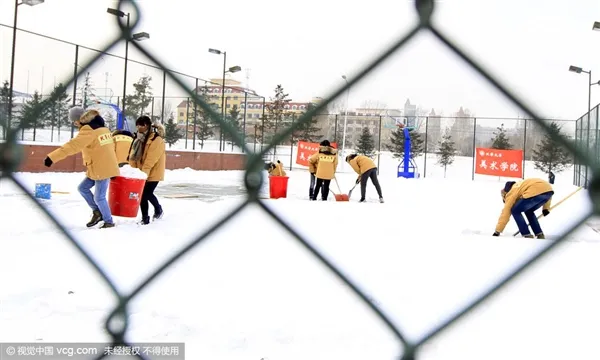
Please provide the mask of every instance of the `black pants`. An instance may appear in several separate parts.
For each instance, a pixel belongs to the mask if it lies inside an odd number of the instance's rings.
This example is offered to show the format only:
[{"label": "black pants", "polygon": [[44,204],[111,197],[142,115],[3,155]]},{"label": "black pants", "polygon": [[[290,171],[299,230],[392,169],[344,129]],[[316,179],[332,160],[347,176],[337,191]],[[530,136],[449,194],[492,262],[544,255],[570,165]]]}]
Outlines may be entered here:
[{"label": "black pants", "polygon": [[158,184],[158,181],[146,181],[142,194],[140,206],[140,209],[142,213],[142,218],[146,218],[150,215],[148,215],[149,205],[149,201],[153,205],[155,213],[161,213],[162,211],[161,205],[159,204],[158,200],[154,194],[154,192]]},{"label": "black pants", "polygon": [[370,178],[373,184],[374,185],[379,196],[379,198],[382,198],[382,191],[378,180],[377,173],[377,168],[374,168],[367,171],[361,175],[361,180],[360,178],[361,186],[361,200],[364,200],[366,195],[366,190],[367,182]]},{"label": "black pants", "polygon": [[326,201],[328,197],[329,189],[331,180],[327,180],[318,178],[317,177],[312,199],[315,201],[322,187],[322,200]]},{"label": "black pants", "polygon": [[310,176],[310,181],[309,198],[312,199],[313,197],[314,189],[316,180],[315,176],[316,175],[311,173]]}]

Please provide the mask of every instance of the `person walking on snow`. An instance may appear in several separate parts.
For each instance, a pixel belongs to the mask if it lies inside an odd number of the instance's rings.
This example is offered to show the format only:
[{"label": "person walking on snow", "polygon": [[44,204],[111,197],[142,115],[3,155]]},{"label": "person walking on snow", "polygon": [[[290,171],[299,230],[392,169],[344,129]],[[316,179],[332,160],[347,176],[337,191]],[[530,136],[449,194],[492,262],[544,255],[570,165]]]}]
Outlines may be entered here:
[{"label": "person walking on snow", "polygon": [[512,215],[519,229],[520,234],[526,238],[535,238],[531,234],[528,226],[522,215],[524,213],[535,236],[539,239],[545,239],[544,235],[534,211],[543,206],[542,215],[548,216],[552,197],[554,194],[552,187],[547,181],[535,178],[531,178],[520,182],[510,181],[506,182],[505,186],[501,191],[501,195],[504,203],[504,207],[500,216],[493,236],[499,236],[506,226]]},{"label": "person walking on snow", "polygon": [[[80,107],[74,107],[69,110],[69,117],[79,129],[78,134],[64,145],[48,154],[44,161],[45,166],[49,167],[68,157],[81,152],[86,171],[86,178],[78,185],[78,190],[93,212],[91,220],[85,226],[92,227],[103,221],[101,228],[115,227],[106,195],[109,185],[110,179],[120,175],[115,149],[115,145],[110,130],[105,126],[105,122],[97,110],[90,110],[86,112]],[[94,195],[90,190],[95,187]]]},{"label": "person walking on snow", "polygon": [[140,205],[140,209],[142,213],[141,225],[146,225],[150,223],[148,211],[150,202],[153,206],[154,210],[153,220],[160,219],[163,215],[163,209],[155,195],[154,192],[159,182],[164,180],[166,164],[166,152],[164,139],[165,129],[160,123],[152,124],[151,119],[147,116],[142,116],[136,120],[137,133],[135,135],[135,139],[132,144],[128,160],[131,167],[137,168],[146,173],[147,177],[142,194]]},{"label": "person walking on snow", "polygon": [[378,194],[380,203],[384,202],[381,189],[377,175],[377,168],[373,160],[366,156],[355,154],[351,154],[346,157],[346,161],[359,176],[356,182],[357,185],[360,181],[361,197],[359,202],[365,202],[366,190],[367,182],[370,178]]},{"label": "person walking on snow", "polygon": [[337,150],[331,146],[329,140],[323,140],[320,144],[319,151],[309,157],[308,164],[309,162],[309,171],[315,174],[316,180],[315,186],[311,200],[315,201],[322,187],[322,195],[321,197],[323,201],[327,201],[329,190],[331,180],[335,177],[335,174],[338,163],[338,159]]}]

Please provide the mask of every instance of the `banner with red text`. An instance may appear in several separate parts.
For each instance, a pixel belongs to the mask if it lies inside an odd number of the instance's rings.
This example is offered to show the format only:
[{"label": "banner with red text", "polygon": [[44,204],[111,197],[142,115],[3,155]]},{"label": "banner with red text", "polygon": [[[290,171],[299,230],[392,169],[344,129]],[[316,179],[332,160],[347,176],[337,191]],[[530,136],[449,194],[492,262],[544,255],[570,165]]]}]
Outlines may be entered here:
[{"label": "banner with red text", "polygon": [[[296,164],[304,166],[308,166],[308,158],[315,153],[319,151],[319,143],[314,143],[302,141],[298,141],[297,145],[297,149]],[[337,143],[331,143],[332,148],[337,148]]]},{"label": "banner with red text", "polygon": [[475,174],[505,177],[522,178],[523,174],[522,163],[523,165],[523,150],[506,150],[482,148],[476,148],[475,157]]}]

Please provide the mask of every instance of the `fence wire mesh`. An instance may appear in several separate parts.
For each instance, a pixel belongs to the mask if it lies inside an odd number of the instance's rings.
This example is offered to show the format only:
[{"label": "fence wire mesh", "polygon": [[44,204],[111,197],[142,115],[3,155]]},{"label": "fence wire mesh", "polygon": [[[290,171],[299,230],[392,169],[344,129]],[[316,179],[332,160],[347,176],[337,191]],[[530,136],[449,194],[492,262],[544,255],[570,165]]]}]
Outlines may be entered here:
[{"label": "fence wire mesh", "polygon": [[[276,133],[269,142],[261,145],[261,152],[254,152],[248,148],[244,137],[229,124],[206,102],[196,93],[190,90],[183,77],[169,69],[162,60],[148,51],[139,42],[129,41],[133,46],[164,72],[168,81],[173,82],[183,89],[188,97],[206,112],[214,123],[248,154],[244,179],[247,195],[245,201],[165,262],[159,266],[130,293],[119,292],[105,272],[79,244],[65,227],[29,193],[25,186],[15,175],[24,157],[23,148],[19,143],[20,129],[7,123],[2,125],[7,134],[5,142],[0,144],[0,181],[8,180],[14,183],[43,213],[89,263],[109,287],[119,303],[107,317],[104,326],[112,338],[113,345],[129,345],[125,339],[128,328],[128,304],[164,271],[220,228],[236,217],[251,204],[257,204],[267,216],[273,219],[329,270],[348,286],[381,321],[403,347],[398,358],[404,360],[415,359],[420,348],[427,342],[448,329],[451,325],[476,308],[539,260],[557,248],[560,243],[599,209],[597,190],[600,186],[595,180],[598,169],[589,154],[588,137],[589,131],[588,114],[586,119],[580,119],[578,140],[585,138],[585,146],[581,146],[559,135],[552,135],[556,141],[560,141],[577,160],[578,166],[585,172],[584,181],[590,182],[589,190],[595,209],[584,216],[555,241],[551,241],[508,274],[498,280],[465,306],[449,316],[419,339],[412,341],[406,337],[399,324],[395,323],[354,284],[342,271],[331,263],[293,228],[270,209],[258,197],[263,180],[263,156],[273,150],[277,145],[290,140],[294,131],[313,117],[324,111],[327,104],[342,95],[351,87],[363,79],[389,57],[403,47],[421,32],[429,32],[464,62],[481,75],[503,95],[518,107],[546,133],[550,129],[547,123],[487,70],[471,58],[440,31],[432,19],[434,0],[416,0],[415,5],[419,21],[408,33],[400,38],[380,56],[362,69],[357,76],[338,89],[321,103],[298,119],[290,126]],[[121,41],[132,40],[132,31],[143,16],[135,0],[120,0],[118,5],[119,11],[127,4],[134,8],[134,23],[128,28],[121,19],[116,19],[121,32],[102,52],[107,52]],[[95,53],[71,80],[62,83],[70,87],[79,74],[83,74],[101,58],[102,53]],[[44,100],[36,110],[40,114],[56,99],[51,97]],[[138,358],[147,359],[141,353]],[[97,358],[102,359],[106,355],[102,355]]]}]

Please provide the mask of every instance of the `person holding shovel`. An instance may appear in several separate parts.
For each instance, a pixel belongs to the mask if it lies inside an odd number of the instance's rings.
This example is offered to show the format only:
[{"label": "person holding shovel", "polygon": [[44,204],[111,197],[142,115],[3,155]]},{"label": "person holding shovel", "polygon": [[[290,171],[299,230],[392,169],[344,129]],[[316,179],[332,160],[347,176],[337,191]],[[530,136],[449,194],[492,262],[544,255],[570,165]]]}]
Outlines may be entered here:
[{"label": "person holding shovel", "polygon": [[375,187],[378,194],[380,203],[384,203],[382,192],[377,175],[377,168],[373,160],[366,156],[355,154],[351,154],[346,157],[346,161],[359,176],[355,184],[361,183],[361,197],[359,202],[364,203],[365,201],[367,181],[370,179]]},{"label": "person holding shovel", "polygon": [[552,198],[554,192],[550,183],[544,180],[535,178],[531,178],[520,182],[508,181],[500,192],[504,203],[504,207],[500,216],[493,236],[499,236],[506,226],[512,214],[521,235],[526,238],[535,238],[530,232],[527,223],[523,217],[523,212],[529,222],[529,225],[538,239],[545,239],[544,235],[534,211],[543,206],[542,215],[548,216]]},{"label": "person holding shovel", "polygon": [[311,198],[312,202],[316,200],[320,190],[322,189],[322,193],[321,197],[323,201],[327,201],[329,190],[331,180],[334,178],[338,163],[337,149],[333,148],[328,140],[323,140],[320,144],[319,151],[316,153],[310,156],[308,160],[310,173],[314,173],[316,178],[315,187]]}]

